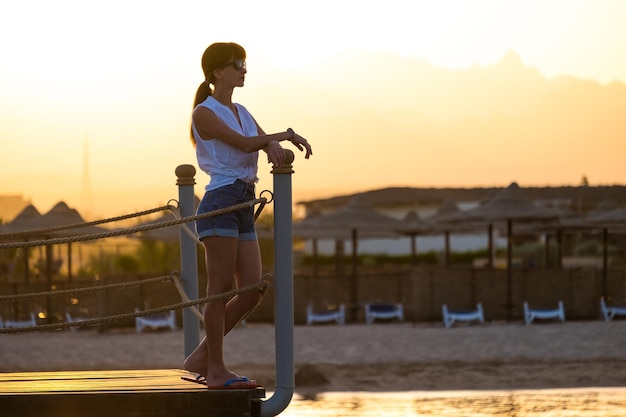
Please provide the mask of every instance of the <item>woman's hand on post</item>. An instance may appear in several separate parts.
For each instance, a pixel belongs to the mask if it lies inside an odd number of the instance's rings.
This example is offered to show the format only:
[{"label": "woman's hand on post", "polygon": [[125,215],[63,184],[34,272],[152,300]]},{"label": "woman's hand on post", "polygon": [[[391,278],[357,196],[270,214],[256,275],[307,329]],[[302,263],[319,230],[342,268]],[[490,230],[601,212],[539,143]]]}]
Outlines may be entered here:
[{"label": "woman's hand on post", "polygon": [[307,140],[303,137],[294,132],[290,127],[287,131],[290,135],[289,140],[301,151],[305,151],[305,159],[309,159],[312,154],[312,149],[310,145]]},{"label": "woman's hand on post", "polygon": [[271,163],[276,166],[280,166],[284,163],[285,159],[284,149],[282,147],[277,141],[272,141],[268,143],[265,149],[267,155],[268,163]]}]

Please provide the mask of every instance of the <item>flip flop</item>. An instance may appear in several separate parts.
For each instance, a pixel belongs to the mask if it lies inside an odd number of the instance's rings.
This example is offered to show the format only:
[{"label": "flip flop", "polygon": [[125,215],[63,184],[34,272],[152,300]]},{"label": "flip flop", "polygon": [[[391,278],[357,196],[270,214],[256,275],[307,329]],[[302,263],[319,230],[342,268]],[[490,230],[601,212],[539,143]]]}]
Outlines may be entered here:
[{"label": "flip flop", "polygon": [[[227,381],[222,385],[212,386],[207,386],[208,389],[253,389],[258,387],[262,387],[262,385],[252,381],[244,376],[231,379]],[[238,382],[244,382],[249,384],[244,386],[236,385],[232,385]]]},{"label": "flip flop", "polygon": [[184,375],[180,378],[186,381],[197,383],[199,384],[206,385],[206,378],[199,374],[195,374],[197,375]]}]

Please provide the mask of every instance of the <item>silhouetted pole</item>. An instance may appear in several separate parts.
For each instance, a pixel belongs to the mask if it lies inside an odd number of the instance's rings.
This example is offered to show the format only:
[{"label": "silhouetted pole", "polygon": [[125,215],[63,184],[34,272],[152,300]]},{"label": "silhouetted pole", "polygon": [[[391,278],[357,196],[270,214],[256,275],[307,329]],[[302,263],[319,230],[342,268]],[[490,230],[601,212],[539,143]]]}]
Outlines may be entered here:
[{"label": "silhouetted pole", "polygon": [[562,269],[563,248],[563,241],[562,230],[558,228],[556,236],[557,256],[556,263],[557,261],[557,267],[558,269]]},{"label": "silhouetted pole", "polygon": [[604,227],[603,230],[603,258],[602,281],[602,296],[604,300],[607,300],[607,292],[608,270],[608,228]]},{"label": "silhouetted pole", "polygon": [[350,286],[350,312],[352,321],[356,321],[357,317],[358,303],[358,232],[356,228],[351,229],[352,251],[352,266]]},{"label": "silhouetted pole", "polygon": [[450,266],[450,231],[446,229],[444,236],[444,265],[446,268]]},{"label": "silhouetted pole", "polygon": [[[187,233],[181,227],[189,227],[193,230],[196,228],[194,222],[189,222],[185,226],[181,224],[179,233],[180,239],[181,273],[182,284],[183,288],[189,299],[194,300],[199,299],[198,278],[197,251],[197,242]],[[195,202],[194,189],[196,168],[191,165],[180,165],[175,170],[179,192],[179,208],[181,217],[187,217],[195,215]],[[200,342],[199,331],[199,322],[193,313],[191,306],[183,310],[184,350],[185,357],[190,355]]]},{"label": "silhouetted pole", "polygon": [[283,165],[272,169],[274,189],[273,197],[274,207],[274,260],[275,328],[276,388],[274,394],[268,399],[261,403],[261,410],[262,416],[266,417],[278,415],[289,405],[295,389],[294,362],[294,319],[293,248],[292,221],[292,189],[291,176],[293,172],[292,163],[295,155],[289,150],[285,150],[286,160]]},{"label": "silhouetted pole", "polygon": [[313,270],[312,272],[313,278],[318,278],[319,274],[318,261],[318,241],[316,237],[315,236],[312,240],[312,250],[313,266]]},{"label": "silhouetted pole", "polygon": [[545,238],[545,246],[544,251],[545,261],[545,265],[546,269],[549,269],[551,264],[550,259],[550,245],[551,235],[548,233],[546,233]]},{"label": "silhouetted pole", "polygon": [[342,239],[337,239],[335,242],[335,273],[337,278],[344,278],[344,257],[345,253],[344,242]]},{"label": "silhouetted pole", "polygon": [[513,257],[513,223],[511,219],[507,219],[507,299],[507,306],[506,304],[507,312],[507,320],[510,321],[512,320],[513,312],[513,267],[512,263]]},{"label": "silhouetted pole", "polygon": [[[45,251],[46,287],[46,291],[52,291],[52,276],[53,272],[52,269],[53,253],[53,249],[52,245],[45,245]],[[46,324],[52,324],[52,300],[50,296],[46,296]]]},{"label": "silhouetted pole", "polygon": [[493,231],[493,225],[491,222],[488,226],[488,264],[487,266],[489,270],[493,269],[494,265],[494,252]]}]

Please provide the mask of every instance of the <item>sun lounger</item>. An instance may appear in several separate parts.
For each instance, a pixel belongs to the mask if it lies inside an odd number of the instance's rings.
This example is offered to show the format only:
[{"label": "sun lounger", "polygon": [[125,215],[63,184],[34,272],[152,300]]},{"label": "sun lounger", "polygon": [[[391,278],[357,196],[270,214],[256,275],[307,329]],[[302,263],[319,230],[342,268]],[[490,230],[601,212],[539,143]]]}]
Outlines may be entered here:
[{"label": "sun lounger", "polygon": [[364,309],[365,307],[365,318],[367,324],[371,324],[377,319],[383,319],[387,320],[392,319],[404,320],[403,309],[402,304],[398,303],[394,304],[388,303],[366,303]]},{"label": "sun lounger", "polygon": [[445,328],[450,328],[454,323],[456,321],[461,321],[468,322],[477,321],[482,324],[484,323],[484,315],[482,305],[481,303],[477,303],[477,307],[476,310],[471,310],[463,311],[457,310],[453,311],[449,310],[446,304],[442,305],[443,320]]},{"label": "sun lounger", "polygon": [[532,323],[536,319],[557,319],[561,322],[565,322],[565,315],[564,311],[563,302],[559,300],[557,309],[534,309],[530,308],[527,302],[524,302],[524,316],[525,324],[528,325]]},{"label": "sun lounger", "polygon": [[337,324],[341,325],[345,324],[345,305],[340,303],[338,309],[332,308],[328,309],[328,308],[323,311],[314,311],[313,303],[308,303],[307,308],[307,326],[317,322],[331,322],[335,321]]},{"label": "sun lounger", "polygon": [[[172,330],[176,330],[176,314],[174,310],[170,310],[169,314],[161,314],[138,317],[135,318],[136,329],[137,333],[141,333],[145,328],[157,329],[162,328],[169,328]],[[137,308],[135,311],[139,311]]]},{"label": "sun lounger", "polygon": [[[66,321],[69,323],[74,323],[86,320],[88,319],[81,317],[74,317],[68,312],[65,313]],[[69,328],[71,332],[76,332],[80,330],[80,326],[73,326]]]},{"label": "sun lounger", "polygon": [[601,299],[600,304],[600,308],[603,319],[607,322],[611,320],[616,316],[626,316],[626,307],[607,306],[604,300],[605,299]]},{"label": "sun lounger", "polygon": [[4,328],[20,328],[33,327],[37,325],[36,321],[35,316],[32,312],[30,315],[30,320],[8,320],[4,321]]}]

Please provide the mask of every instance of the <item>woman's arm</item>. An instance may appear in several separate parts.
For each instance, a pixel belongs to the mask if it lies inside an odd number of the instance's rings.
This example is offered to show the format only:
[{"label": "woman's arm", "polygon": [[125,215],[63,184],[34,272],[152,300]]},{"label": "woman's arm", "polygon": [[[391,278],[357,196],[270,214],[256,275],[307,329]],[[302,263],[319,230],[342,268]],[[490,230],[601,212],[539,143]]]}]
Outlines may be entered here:
[{"label": "woman's arm", "polygon": [[[261,149],[266,152],[267,156],[268,163],[271,163],[276,166],[279,166],[283,164],[285,160],[284,150],[278,141],[270,141],[266,146]],[[263,130],[258,124],[255,119],[255,124],[256,124],[259,135],[267,135]]]},{"label": "woman's arm", "polygon": [[244,152],[251,153],[259,150],[265,147],[269,142],[287,140],[290,138],[290,134],[285,132],[268,135],[264,134],[257,136],[246,137],[236,132],[220,119],[209,109],[205,107],[199,107],[194,110],[192,117],[195,127],[202,138],[215,138],[224,142]]},{"label": "woman's arm", "polygon": [[277,142],[288,140],[294,144],[299,150],[306,151],[305,158],[309,158],[312,153],[311,147],[306,139],[291,130],[289,131],[271,134],[265,134],[256,121],[257,129],[260,134],[257,136],[246,137],[234,131],[213,113],[210,109],[200,106],[195,109],[192,116],[195,127],[202,138],[215,138],[224,142],[244,152],[254,152],[264,148],[272,142]]}]

